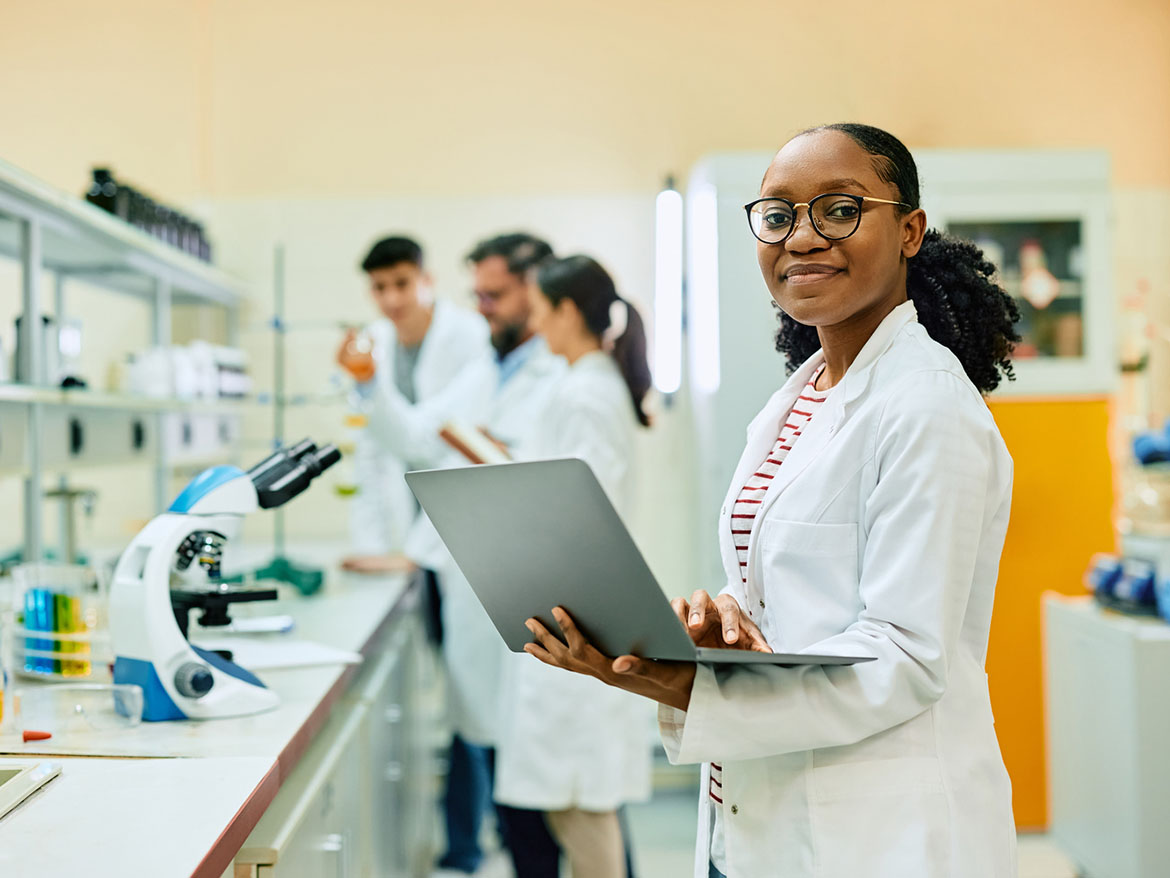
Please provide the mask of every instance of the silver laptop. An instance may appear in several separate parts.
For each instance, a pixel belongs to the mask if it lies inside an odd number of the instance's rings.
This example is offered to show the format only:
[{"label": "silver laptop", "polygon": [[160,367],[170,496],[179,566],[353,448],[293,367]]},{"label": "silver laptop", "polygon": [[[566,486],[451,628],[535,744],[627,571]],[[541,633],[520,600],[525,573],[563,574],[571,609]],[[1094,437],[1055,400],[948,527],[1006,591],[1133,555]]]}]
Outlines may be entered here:
[{"label": "silver laptop", "polygon": [[523,623],[534,616],[555,633],[560,632],[549,610],[563,605],[592,644],[609,656],[633,654],[648,658],[716,663],[743,663],[845,665],[870,660],[874,657],[802,654],[773,654],[744,650],[695,647],[627,530],[588,465],[576,458],[407,472],[407,482],[509,648],[518,653],[533,638]]}]

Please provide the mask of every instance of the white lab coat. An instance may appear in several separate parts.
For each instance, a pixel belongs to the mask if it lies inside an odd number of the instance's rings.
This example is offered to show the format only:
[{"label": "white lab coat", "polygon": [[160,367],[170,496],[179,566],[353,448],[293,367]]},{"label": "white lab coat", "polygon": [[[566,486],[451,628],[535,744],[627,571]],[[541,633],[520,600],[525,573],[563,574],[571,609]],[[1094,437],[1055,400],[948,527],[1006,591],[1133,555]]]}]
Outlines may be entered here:
[{"label": "white lab coat", "polygon": [[[396,450],[414,468],[467,465],[466,461],[437,436],[441,425],[453,417],[471,426],[482,426],[510,445],[525,445],[540,420],[550,392],[565,370],[565,360],[550,353],[538,336],[525,343],[531,346],[524,364],[501,385],[500,370],[494,351],[483,355],[463,369],[458,377],[440,393],[412,407],[398,393],[383,391],[371,414],[370,424],[380,441]],[[425,514],[420,514],[409,532],[404,553],[418,565],[437,571],[442,596],[443,654],[447,670],[449,718],[455,731],[465,740],[484,747],[497,744],[501,666],[508,650]]]},{"label": "white lab coat", "polygon": [[[670,758],[677,763],[722,763],[725,852],[728,878],[1008,878],[1016,873],[1010,784],[996,740],[984,666],[994,589],[1010,509],[1012,462],[986,405],[951,352],[929,339],[909,301],[895,309],[880,325],[783,463],[752,528],[747,586],[742,584],[727,516],[747,476],[772,447],[784,417],[822,359],[819,353],[797,370],[754,420],[720,518],[719,537],[729,593],[751,614],[774,650],[871,655],[877,661],[846,667],[747,667],[714,669],[699,664],[687,712],[660,707],[660,729]],[[695,875],[706,877],[710,824],[704,765]]]},{"label": "white lab coat", "polygon": [[[547,666],[528,654],[507,654],[505,665],[494,796],[497,802],[514,807],[548,811],[576,808],[600,812],[614,810],[623,803],[648,799],[651,788],[651,744],[647,734],[653,710],[651,702],[590,678]],[[577,457],[588,463],[620,514],[628,510],[632,498],[634,445],[637,426],[629,391],[612,357],[599,351],[580,358],[555,388],[537,434],[517,455],[530,459]]]},{"label": "white lab coat", "polygon": [[[389,449],[367,427],[358,434],[355,450],[354,472],[358,490],[350,505],[351,537],[354,550],[363,554],[382,554],[401,548],[416,513],[415,504],[403,479],[406,469],[403,458]],[[417,400],[421,402],[435,397],[457,377],[468,364],[487,355],[490,349],[488,326],[479,314],[441,300],[435,302],[432,322],[421,344],[413,376]],[[393,323],[383,318],[367,327],[374,343],[373,353],[376,364],[375,384],[395,389],[397,335]]]}]

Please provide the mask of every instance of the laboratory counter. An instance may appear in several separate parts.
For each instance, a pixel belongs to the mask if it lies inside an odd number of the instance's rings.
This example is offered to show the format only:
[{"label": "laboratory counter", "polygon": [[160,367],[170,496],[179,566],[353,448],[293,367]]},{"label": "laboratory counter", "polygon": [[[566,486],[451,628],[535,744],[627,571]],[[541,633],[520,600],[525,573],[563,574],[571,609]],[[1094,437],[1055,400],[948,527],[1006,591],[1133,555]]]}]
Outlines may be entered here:
[{"label": "laboratory counter", "polygon": [[[295,620],[294,641],[309,641],[351,653],[350,662],[257,671],[282,700],[277,709],[247,717],[216,720],[146,723],[119,731],[97,731],[27,744],[10,732],[0,738],[0,762],[60,762],[62,774],[0,820],[0,876],[115,878],[295,874],[287,855],[284,869],[274,866],[280,855],[278,839],[294,834],[303,817],[305,790],[322,784],[322,767],[337,746],[394,767],[377,777],[399,785],[396,795],[418,795],[420,786],[402,788],[403,762],[419,763],[417,706],[419,655],[423,650],[417,588],[404,576],[360,577],[332,575],[321,592],[308,598],[289,593],[276,602],[247,605],[257,614],[287,614]],[[339,874],[385,873],[377,858],[396,857],[409,875],[409,854],[399,850],[359,851],[358,827],[348,826],[328,836],[346,864]],[[364,824],[380,818],[368,812],[386,804],[388,794],[365,783],[343,793],[354,799],[349,817]],[[354,770],[363,775],[380,766],[357,765]],[[375,716],[386,726],[366,731]],[[351,728],[362,718],[360,742]],[[327,799],[342,795],[329,786]]]}]

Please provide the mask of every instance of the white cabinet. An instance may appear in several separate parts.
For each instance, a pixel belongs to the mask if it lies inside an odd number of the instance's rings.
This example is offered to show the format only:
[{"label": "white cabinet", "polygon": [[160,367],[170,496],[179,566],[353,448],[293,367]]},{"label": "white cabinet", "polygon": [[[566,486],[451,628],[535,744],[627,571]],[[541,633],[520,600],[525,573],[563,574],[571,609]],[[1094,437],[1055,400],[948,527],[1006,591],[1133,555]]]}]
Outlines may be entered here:
[{"label": "white cabinet", "polygon": [[74,465],[92,466],[140,461],[152,462],[156,448],[157,419],[145,412],[119,411],[87,406],[72,407],[46,407],[41,452],[43,466],[67,470]]},{"label": "white cabinet", "polygon": [[171,463],[180,465],[194,461],[202,462],[226,455],[226,450],[235,447],[241,437],[241,419],[238,414],[195,411],[169,412],[163,416],[163,438],[164,452]]},{"label": "white cabinet", "polygon": [[253,878],[412,878],[428,874],[432,854],[430,832],[434,803],[430,788],[430,762],[425,752],[427,715],[420,709],[418,694],[418,659],[424,646],[417,611],[410,611],[395,622],[379,653],[370,658],[355,684],[332,710],[332,715],[303,756],[235,858],[236,875]]},{"label": "white cabinet", "polygon": [[370,875],[380,878],[402,878],[427,873],[430,860],[431,798],[426,715],[418,697],[419,656],[424,647],[421,627],[413,617],[409,624],[401,626],[377,664],[362,695],[369,708],[362,741],[367,767],[365,774],[367,808],[365,837],[369,838]]},{"label": "white cabinet", "polygon": [[1167,792],[1170,788],[1170,703],[1165,694],[1170,672],[1170,626],[1158,620],[1129,617],[1102,610],[1089,600],[1049,596],[1045,600],[1045,649],[1051,835],[1088,878],[1163,878],[1170,862],[1170,837],[1165,828]]},{"label": "white cabinet", "polygon": [[256,876],[277,878],[357,878],[356,851],[358,843],[357,821],[362,783],[362,766],[359,742],[367,708],[360,703],[334,713],[283,785],[280,792],[255,828],[236,858],[236,864],[257,866]]}]

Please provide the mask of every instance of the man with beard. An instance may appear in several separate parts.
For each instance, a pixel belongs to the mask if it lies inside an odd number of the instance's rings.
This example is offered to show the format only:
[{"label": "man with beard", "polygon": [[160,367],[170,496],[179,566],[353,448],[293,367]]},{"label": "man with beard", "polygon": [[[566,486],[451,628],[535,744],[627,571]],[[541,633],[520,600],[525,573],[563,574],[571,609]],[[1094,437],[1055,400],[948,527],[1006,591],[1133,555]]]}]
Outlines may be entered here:
[{"label": "man with beard", "polygon": [[[567,368],[563,359],[550,353],[543,339],[530,328],[530,283],[534,268],[553,254],[548,243],[527,233],[509,233],[480,242],[467,257],[473,271],[478,312],[488,321],[492,352],[469,363],[445,390],[431,398],[413,405],[391,384],[382,382],[372,392],[369,419],[370,434],[413,469],[466,464],[439,436],[439,431],[450,419],[485,430],[501,445],[514,447],[525,443],[532,434],[551,389]],[[441,595],[442,647],[453,736],[445,800],[448,847],[438,865],[449,874],[474,874],[484,857],[478,839],[484,815],[491,808],[493,763],[498,723],[500,670],[505,647],[481,606],[426,517],[422,515],[407,537],[405,555],[420,568],[437,571]],[[558,852],[539,811],[526,812],[508,808],[497,815],[505,842],[521,855],[555,863]]]}]

